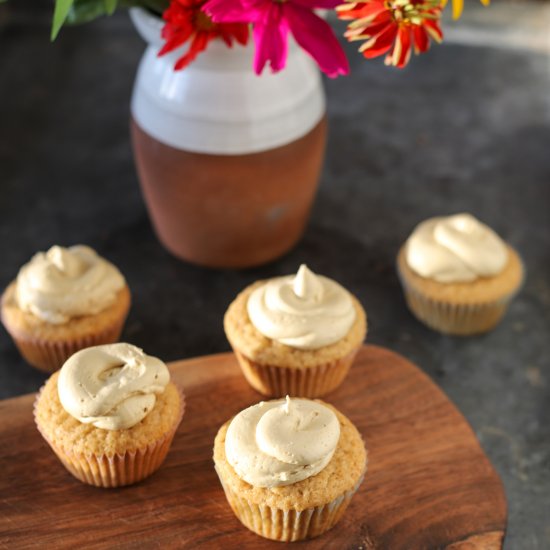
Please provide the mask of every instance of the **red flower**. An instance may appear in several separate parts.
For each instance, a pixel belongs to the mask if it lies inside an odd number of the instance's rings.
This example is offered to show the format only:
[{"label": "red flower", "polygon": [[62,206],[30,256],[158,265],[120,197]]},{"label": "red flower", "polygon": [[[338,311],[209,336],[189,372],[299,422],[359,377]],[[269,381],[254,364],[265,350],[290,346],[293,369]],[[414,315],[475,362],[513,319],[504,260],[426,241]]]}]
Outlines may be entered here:
[{"label": "red flower", "polygon": [[354,20],[349,25],[345,35],[349,41],[366,40],[359,49],[367,59],[374,58],[387,53],[384,63],[401,68],[407,65],[411,55],[412,47],[417,54],[428,50],[430,43],[430,37],[440,43],[443,35],[439,25],[442,8],[442,0],[366,0],[359,2],[350,2],[337,7],[338,17],[345,20]]},{"label": "red flower", "polygon": [[191,39],[189,50],[175,63],[175,70],[181,70],[190,64],[200,52],[204,51],[211,40],[221,38],[229,48],[233,46],[233,39],[244,46],[248,42],[249,34],[249,25],[241,23],[214,23],[208,15],[201,10],[206,0],[171,0],[171,4],[163,14],[163,18],[166,22],[162,30],[162,37],[166,42],[157,55],[161,56],[178,48]]}]

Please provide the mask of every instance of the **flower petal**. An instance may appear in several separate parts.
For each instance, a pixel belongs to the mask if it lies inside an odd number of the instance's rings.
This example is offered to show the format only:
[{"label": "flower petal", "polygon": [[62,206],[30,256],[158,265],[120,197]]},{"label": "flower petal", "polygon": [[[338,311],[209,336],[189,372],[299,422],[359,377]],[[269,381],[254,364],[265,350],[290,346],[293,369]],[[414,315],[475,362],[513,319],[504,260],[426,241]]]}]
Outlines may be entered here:
[{"label": "flower petal", "polygon": [[306,8],[313,9],[333,9],[341,3],[341,0],[292,0],[293,4],[298,4]]},{"label": "flower petal", "polygon": [[437,21],[426,20],[423,25],[424,29],[427,31],[431,38],[433,38],[436,42],[440,43],[443,39],[443,33]]},{"label": "flower petal", "polygon": [[339,5],[336,9],[338,17],[341,19],[363,19],[368,22],[383,14],[391,18],[391,14],[388,9],[384,4],[384,2],[378,1],[368,3],[363,2],[357,3],[347,3]]},{"label": "flower petal", "polygon": [[392,54],[392,65],[401,68],[406,67],[411,55],[411,34],[409,29],[402,26],[399,30]]},{"label": "flower petal", "polygon": [[282,5],[278,4],[272,3],[262,19],[256,22],[253,29],[253,34],[255,43],[254,70],[258,76],[262,72],[266,64],[269,63],[273,72],[277,72],[285,67],[288,54],[288,26],[282,15]]},{"label": "flower petal", "polygon": [[288,2],[284,5],[284,15],[296,42],[314,58],[323,72],[332,78],[349,73],[349,65],[344,51],[333,33],[330,25],[316,15],[312,11],[297,4]]},{"label": "flower petal", "polygon": [[363,38],[370,38],[375,37],[385,31],[389,27],[394,27],[396,28],[395,24],[385,22],[381,23],[372,23],[366,27],[362,28],[360,27],[356,28],[349,25],[347,32],[346,30],[345,36],[348,37],[355,39],[359,36]]},{"label": "flower petal", "polygon": [[219,23],[250,23],[254,21],[258,11],[252,7],[249,7],[239,0],[208,0],[201,9],[211,17],[214,22]]},{"label": "flower petal", "polygon": [[174,67],[175,70],[181,70],[188,66],[197,56],[201,52],[205,50],[210,40],[211,40],[215,37],[207,32],[197,32],[194,36],[188,51],[183,56],[179,58]]},{"label": "flower petal", "polygon": [[178,32],[174,32],[170,29],[169,31],[166,24],[162,31],[162,36],[166,41],[165,43],[157,55],[160,57],[173,50],[179,47],[183,44],[190,38],[194,31],[194,29],[190,26],[184,28],[178,29]]},{"label": "flower petal", "polygon": [[420,26],[414,26],[413,29],[414,46],[416,54],[426,52],[429,48],[429,44],[430,46],[428,34],[424,28]]},{"label": "flower petal", "polygon": [[369,59],[377,57],[387,52],[392,46],[398,33],[398,27],[395,25],[388,25],[385,30],[363,44],[359,49],[365,58]]},{"label": "flower petal", "polygon": [[453,19],[457,19],[461,16],[463,9],[463,0],[452,0]]},{"label": "flower petal", "polygon": [[[249,25],[241,23],[228,23],[220,25],[219,30],[220,34],[227,44],[227,38],[228,36],[231,42],[231,39],[235,39],[239,44],[243,45],[247,44],[250,36],[250,32]],[[233,45],[229,43],[230,47]]]}]

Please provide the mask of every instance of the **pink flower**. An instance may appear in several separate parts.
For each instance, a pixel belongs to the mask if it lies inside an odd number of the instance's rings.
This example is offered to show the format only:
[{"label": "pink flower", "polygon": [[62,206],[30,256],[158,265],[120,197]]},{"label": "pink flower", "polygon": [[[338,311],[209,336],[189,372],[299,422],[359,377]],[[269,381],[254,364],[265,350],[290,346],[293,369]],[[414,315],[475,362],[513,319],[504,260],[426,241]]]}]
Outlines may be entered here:
[{"label": "pink flower", "polygon": [[298,44],[312,56],[322,71],[332,78],[349,73],[349,65],[344,52],[328,24],[312,11],[317,8],[332,9],[339,4],[339,0],[210,0],[205,4],[204,9],[216,23],[252,23],[255,46],[254,69],[256,74],[260,74],[268,62],[273,72],[277,72],[285,67],[288,51],[288,34],[291,33]]}]

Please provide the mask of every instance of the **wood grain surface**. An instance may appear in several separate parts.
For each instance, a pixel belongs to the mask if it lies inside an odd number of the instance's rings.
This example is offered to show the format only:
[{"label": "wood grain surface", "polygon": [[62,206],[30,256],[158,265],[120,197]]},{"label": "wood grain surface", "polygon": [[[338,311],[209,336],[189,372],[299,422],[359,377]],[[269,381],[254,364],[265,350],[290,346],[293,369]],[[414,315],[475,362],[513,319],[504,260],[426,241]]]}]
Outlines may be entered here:
[{"label": "wood grain surface", "polygon": [[[165,463],[157,473],[138,485],[120,489],[98,489],[80,483],[65,470],[34,427],[32,416],[33,394],[0,402],[0,548],[214,548],[232,549],[281,548],[282,544],[262,539],[242,526],[230,510],[212,465],[212,442],[219,426],[238,411],[262,399],[246,383],[232,354],[222,354],[172,363],[170,368],[174,379],[184,387],[188,407]],[[326,397],[357,425],[369,449],[369,467],[366,478],[339,525],[318,539],[296,544],[300,548],[369,549],[501,549],[506,525],[506,501],[501,482],[464,418],[429,378],[406,359],[380,347],[363,347],[342,387]]]}]

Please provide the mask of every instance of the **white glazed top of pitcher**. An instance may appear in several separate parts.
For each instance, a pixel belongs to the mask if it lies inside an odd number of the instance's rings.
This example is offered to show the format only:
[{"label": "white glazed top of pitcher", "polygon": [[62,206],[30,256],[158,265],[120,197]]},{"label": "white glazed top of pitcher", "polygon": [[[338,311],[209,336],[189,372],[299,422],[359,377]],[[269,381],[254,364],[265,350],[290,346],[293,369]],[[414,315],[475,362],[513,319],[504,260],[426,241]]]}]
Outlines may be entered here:
[{"label": "white glazed top of pitcher", "polygon": [[182,71],[173,71],[175,61],[182,53],[178,50],[159,58],[161,20],[138,7],[129,10],[135,26],[149,45],[142,59],[135,84],[132,102],[132,114],[139,126],[157,140],[173,147],[191,152],[234,155],[260,152],[288,144],[306,135],[321,119],[325,112],[325,98],[319,71],[313,60],[294,44],[290,44],[287,68],[274,75],[266,71],[260,76],[255,75],[252,66],[254,44],[252,40],[244,47],[237,44],[228,49],[222,42],[212,42],[193,64]]}]

